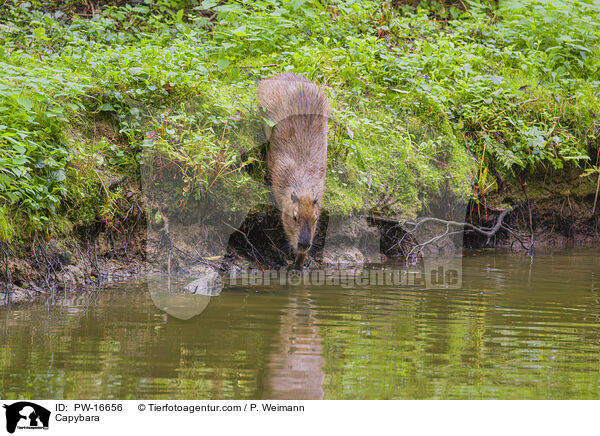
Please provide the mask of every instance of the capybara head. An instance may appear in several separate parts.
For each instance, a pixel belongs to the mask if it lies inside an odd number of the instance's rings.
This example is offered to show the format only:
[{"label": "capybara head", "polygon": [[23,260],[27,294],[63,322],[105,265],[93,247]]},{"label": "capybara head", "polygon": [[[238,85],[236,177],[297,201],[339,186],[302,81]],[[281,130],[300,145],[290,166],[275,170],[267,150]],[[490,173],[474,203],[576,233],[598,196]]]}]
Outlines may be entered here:
[{"label": "capybara head", "polygon": [[320,207],[319,194],[311,195],[299,195],[295,192],[291,192],[289,200],[285,202],[282,212],[282,220],[286,234],[290,243],[297,253],[303,254],[307,252],[311,246],[316,227],[320,212]]}]

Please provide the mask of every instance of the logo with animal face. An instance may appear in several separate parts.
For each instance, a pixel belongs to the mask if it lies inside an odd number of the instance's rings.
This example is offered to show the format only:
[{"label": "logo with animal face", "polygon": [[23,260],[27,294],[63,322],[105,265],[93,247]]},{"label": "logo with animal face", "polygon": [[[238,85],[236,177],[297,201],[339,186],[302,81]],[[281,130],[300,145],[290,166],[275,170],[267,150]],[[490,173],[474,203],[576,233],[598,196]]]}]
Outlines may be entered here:
[{"label": "logo with animal face", "polygon": [[9,433],[14,433],[17,428],[22,429],[48,429],[50,416],[51,412],[45,408],[34,403],[25,401],[21,401],[8,405],[2,405],[6,410],[6,428]]}]

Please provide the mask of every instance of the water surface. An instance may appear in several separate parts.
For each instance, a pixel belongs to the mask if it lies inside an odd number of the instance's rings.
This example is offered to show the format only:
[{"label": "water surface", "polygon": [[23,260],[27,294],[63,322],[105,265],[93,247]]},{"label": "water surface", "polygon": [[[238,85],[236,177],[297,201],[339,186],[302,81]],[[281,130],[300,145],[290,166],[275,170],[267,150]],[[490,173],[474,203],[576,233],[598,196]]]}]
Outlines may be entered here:
[{"label": "water surface", "polygon": [[584,251],[530,256],[497,255],[471,255],[464,257],[461,289],[429,289],[374,286],[352,289],[333,286],[280,286],[226,287],[220,295],[203,301],[202,313],[185,320],[172,317],[156,306],[176,303],[152,300],[152,282],[142,280],[113,285],[99,291],[55,296],[32,304],[22,304],[0,309],[0,398],[41,399],[257,399],[310,398],[340,399],[537,399],[600,399],[600,252]]}]

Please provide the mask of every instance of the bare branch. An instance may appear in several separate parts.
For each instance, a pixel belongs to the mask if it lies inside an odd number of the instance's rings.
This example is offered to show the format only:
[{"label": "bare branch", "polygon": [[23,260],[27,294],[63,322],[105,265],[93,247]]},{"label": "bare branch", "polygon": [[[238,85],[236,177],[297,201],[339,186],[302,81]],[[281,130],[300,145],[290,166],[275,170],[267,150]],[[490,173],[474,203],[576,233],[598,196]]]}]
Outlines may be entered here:
[{"label": "bare branch", "polygon": [[[412,249],[407,253],[406,258],[407,264],[411,259],[415,260],[418,255],[422,253],[424,248],[446,237],[467,232],[475,232],[487,237],[486,245],[490,243],[491,238],[495,236],[500,229],[505,229],[517,239],[525,249],[530,250],[532,243],[528,248],[516,235],[509,227],[504,225],[504,220],[508,214],[518,208],[520,205],[513,205],[501,211],[493,227],[487,227],[479,226],[466,222],[461,222],[433,217],[425,217],[415,221],[404,221],[404,222],[389,218],[376,216],[361,216],[372,221],[393,224],[405,229],[405,235],[399,240],[397,244],[402,244],[407,236],[414,236],[416,231],[425,224],[430,223],[445,225],[445,231],[441,234],[435,236],[426,241],[420,243],[416,243]],[[459,227],[463,229],[451,231],[451,228]]]}]

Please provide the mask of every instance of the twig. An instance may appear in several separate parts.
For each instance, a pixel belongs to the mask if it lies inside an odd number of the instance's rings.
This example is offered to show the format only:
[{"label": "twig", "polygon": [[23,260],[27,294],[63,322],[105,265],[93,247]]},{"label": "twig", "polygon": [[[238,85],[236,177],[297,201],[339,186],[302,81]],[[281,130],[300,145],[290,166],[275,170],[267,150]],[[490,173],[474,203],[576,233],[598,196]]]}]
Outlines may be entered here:
[{"label": "twig", "polygon": [[515,107],[531,102],[534,102],[538,100],[537,98],[533,99],[528,99],[521,102],[515,104]]},{"label": "twig", "polygon": [[255,66],[251,66],[253,65],[247,66],[237,66],[237,68],[245,69],[256,68],[261,68],[278,66],[280,64],[276,63],[271,64],[261,65]]},{"label": "twig", "polygon": [[420,252],[428,245],[438,241],[444,237],[457,234],[463,233],[463,230],[451,232],[449,232],[449,227],[450,223],[446,226],[446,230],[443,235],[438,235],[425,242],[418,244],[410,250],[406,257],[407,264],[412,254],[416,249]]},{"label": "twig", "polygon": [[[519,207],[519,205],[513,205],[501,211],[493,227],[487,227],[479,226],[466,222],[461,222],[433,217],[426,217],[414,222],[410,221],[402,222],[394,219],[376,216],[362,216],[362,218],[383,222],[406,228],[405,233],[396,245],[402,246],[404,239],[409,235],[413,236],[419,227],[426,223],[435,223],[445,225],[445,231],[441,234],[433,237],[425,242],[417,243],[405,256],[407,262],[414,257],[416,252],[420,253],[427,246],[436,242],[445,237],[458,234],[465,232],[475,232],[488,237],[485,245],[489,244],[491,238],[495,236],[500,229],[505,229],[514,235],[514,233],[507,227],[503,223],[507,215]],[[462,227],[463,230],[451,231],[451,227]],[[525,247],[521,240],[517,237],[518,241]]]},{"label": "twig", "polygon": [[93,170],[97,176],[100,181],[108,199],[110,198],[110,195],[107,187],[104,182],[104,181],[98,172],[94,167]]},{"label": "twig", "polygon": [[526,186],[526,183],[522,183],[521,186],[527,202],[529,218],[529,225],[531,237],[530,238],[530,243],[528,247],[526,248],[528,251],[532,249],[534,245],[534,235],[532,219],[531,207],[529,198],[527,194],[525,186]]},{"label": "twig", "polygon": [[11,273],[8,267],[9,262],[10,250],[6,250],[0,241],[0,250],[3,255],[3,259],[5,266],[5,278],[7,285],[5,292],[6,293],[5,297],[10,298],[12,287],[12,280]]},{"label": "twig", "polygon": [[519,207],[519,205],[513,205],[502,211],[498,217],[495,225],[491,228],[477,226],[470,223],[445,220],[433,217],[427,217],[415,222],[406,222],[403,224],[415,226],[409,231],[412,233],[421,225],[428,222],[433,222],[455,226],[462,226],[488,237],[488,243],[490,238],[494,236],[501,227],[503,221],[507,214]]},{"label": "twig", "polygon": [[[523,249],[528,250],[529,250],[522,240],[512,229],[505,225],[503,225],[502,228],[511,234],[520,243]],[[511,247],[512,249],[512,245],[511,243]]]},{"label": "twig", "polygon": [[[599,172],[597,181],[597,185],[596,189],[594,202],[592,212],[592,216],[594,215],[596,208],[600,186],[600,170]],[[598,167],[598,163],[600,156],[600,147],[599,147],[597,152],[596,167]]]},{"label": "twig", "polygon": [[242,231],[232,226],[228,223],[224,221],[220,221],[224,224],[231,229],[238,233],[242,234],[247,244],[249,245],[253,252],[253,254],[256,253],[254,256],[256,261],[260,258],[261,263],[265,263],[265,259],[264,258],[256,248],[250,241],[247,235]]}]

